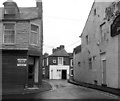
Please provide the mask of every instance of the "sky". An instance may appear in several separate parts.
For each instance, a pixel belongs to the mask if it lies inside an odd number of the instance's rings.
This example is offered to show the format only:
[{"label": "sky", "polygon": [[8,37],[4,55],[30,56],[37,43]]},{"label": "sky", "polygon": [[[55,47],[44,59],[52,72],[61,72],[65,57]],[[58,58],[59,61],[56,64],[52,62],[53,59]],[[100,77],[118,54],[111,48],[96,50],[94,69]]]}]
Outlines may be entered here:
[{"label": "sky", "polygon": [[[81,44],[81,40],[79,36],[80,36],[82,32],[89,14],[90,11],[93,4],[94,0],[42,0],[43,4],[43,33],[44,37],[43,41],[43,53],[48,52],[46,53],[52,54],[52,49],[61,46],[59,45],[63,45],[65,46],[65,50],[69,53],[74,51],[72,50],[77,46]],[[18,7],[35,7],[36,5],[36,1],[34,0],[12,0],[15,1],[17,3]],[[3,2],[7,1],[5,0],[0,0],[0,7],[3,7]]]}]

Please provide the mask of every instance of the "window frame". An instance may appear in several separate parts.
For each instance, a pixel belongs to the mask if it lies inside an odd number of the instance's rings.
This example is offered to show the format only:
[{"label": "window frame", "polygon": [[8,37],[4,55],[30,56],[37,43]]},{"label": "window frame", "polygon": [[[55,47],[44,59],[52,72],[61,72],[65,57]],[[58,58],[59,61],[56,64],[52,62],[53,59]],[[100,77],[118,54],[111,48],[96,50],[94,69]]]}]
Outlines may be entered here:
[{"label": "window frame", "polygon": [[89,69],[92,70],[93,69],[92,65],[93,67],[92,63],[93,65],[92,60],[92,58],[89,58]]},{"label": "window frame", "polygon": [[70,76],[73,76],[74,74],[74,69],[72,68],[70,69],[71,73],[70,71]]},{"label": "window frame", "polygon": [[[64,65],[63,64],[63,57],[59,57],[58,58],[58,65]],[[59,59],[60,61],[60,58],[62,59],[62,63],[60,64]]]},{"label": "window frame", "polygon": [[89,41],[89,36],[87,35],[85,36],[86,40],[86,44],[88,45]]},{"label": "window frame", "polygon": [[56,63],[56,61],[57,60],[53,59],[53,63]]},{"label": "window frame", "polygon": [[[2,35],[3,40],[3,44],[9,45],[13,45],[16,44],[16,22],[4,22],[3,25],[3,35],[2,33],[3,37]],[[14,24],[14,30],[13,28],[14,32],[14,43],[5,43],[5,39],[4,41],[5,37],[4,39],[5,33],[5,28],[4,24]]]},{"label": "window frame", "polygon": [[73,67],[73,59],[70,59],[70,66]]},{"label": "window frame", "polygon": [[[38,24],[34,23],[30,23],[30,34],[29,41],[30,45],[38,46],[39,42],[39,41],[40,33],[39,35],[40,31],[40,26]],[[37,37],[38,35],[37,44],[33,44],[35,43],[31,42],[31,38],[32,32],[35,33],[36,33],[36,31],[32,31],[31,28],[32,25],[35,26],[39,27],[38,28],[38,30],[37,35],[38,33]]]}]

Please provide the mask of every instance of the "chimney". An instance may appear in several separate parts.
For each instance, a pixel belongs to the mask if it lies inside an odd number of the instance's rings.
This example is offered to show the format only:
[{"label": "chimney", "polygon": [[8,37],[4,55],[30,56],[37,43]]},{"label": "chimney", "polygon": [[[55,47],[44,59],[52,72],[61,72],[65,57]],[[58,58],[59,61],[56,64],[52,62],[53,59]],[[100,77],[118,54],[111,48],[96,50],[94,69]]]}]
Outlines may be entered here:
[{"label": "chimney", "polygon": [[38,12],[38,16],[41,20],[42,17],[42,13],[43,11],[42,8],[42,0],[36,0],[36,5]]},{"label": "chimney", "polygon": [[60,45],[60,49],[64,49],[64,45]]},{"label": "chimney", "polygon": [[52,53],[56,52],[55,51],[54,47],[52,50]]}]

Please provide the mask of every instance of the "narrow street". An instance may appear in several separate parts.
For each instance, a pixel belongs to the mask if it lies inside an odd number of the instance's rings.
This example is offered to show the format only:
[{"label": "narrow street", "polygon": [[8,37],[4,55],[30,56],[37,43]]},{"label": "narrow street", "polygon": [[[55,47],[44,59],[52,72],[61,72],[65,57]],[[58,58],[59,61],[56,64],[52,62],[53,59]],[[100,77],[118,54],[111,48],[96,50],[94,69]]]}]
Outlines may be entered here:
[{"label": "narrow street", "polygon": [[79,86],[74,85],[69,83],[65,80],[48,80],[45,82],[49,82],[52,86],[52,90],[39,93],[31,94],[16,95],[6,96],[6,98],[10,99],[8,98],[24,99],[119,99],[119,97],[111,94],[96,90],[92,89]]}]

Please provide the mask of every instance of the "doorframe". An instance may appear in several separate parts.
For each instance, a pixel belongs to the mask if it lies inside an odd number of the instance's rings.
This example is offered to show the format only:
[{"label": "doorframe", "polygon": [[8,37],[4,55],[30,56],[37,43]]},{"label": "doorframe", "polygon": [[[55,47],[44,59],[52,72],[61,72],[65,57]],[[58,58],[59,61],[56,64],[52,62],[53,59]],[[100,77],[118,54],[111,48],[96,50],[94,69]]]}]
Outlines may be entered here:
[{"label": "doorframe", "polygon": [[61,74],[61,79],[63,79],[63,71],[66,71],[66,76],[65,81],[67,78],[67,70],[66,69],[62,69],[61,72],[62,76]]}]

